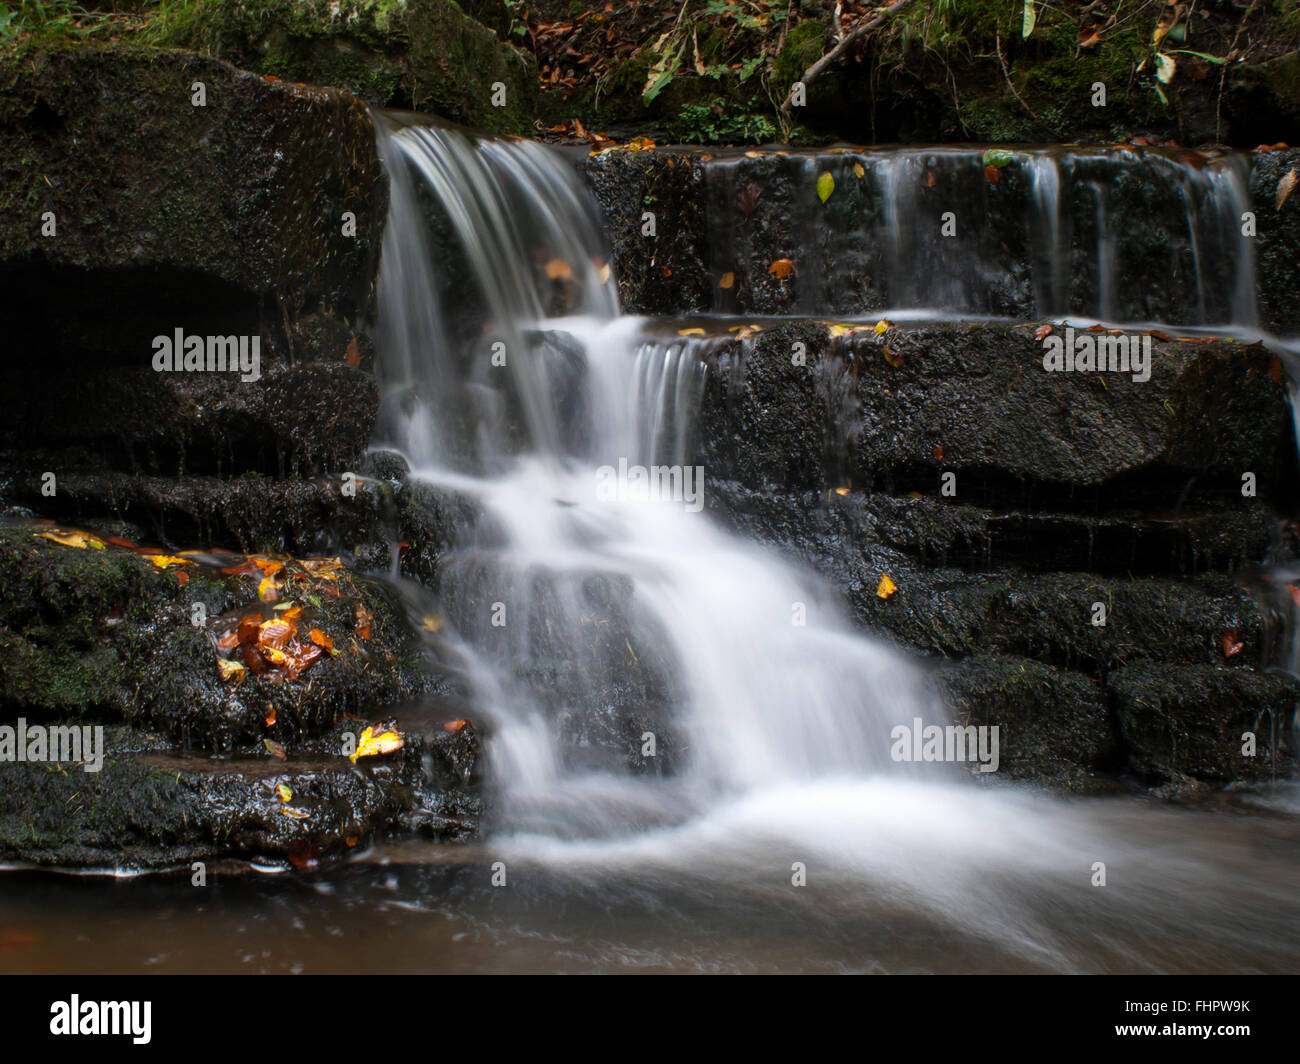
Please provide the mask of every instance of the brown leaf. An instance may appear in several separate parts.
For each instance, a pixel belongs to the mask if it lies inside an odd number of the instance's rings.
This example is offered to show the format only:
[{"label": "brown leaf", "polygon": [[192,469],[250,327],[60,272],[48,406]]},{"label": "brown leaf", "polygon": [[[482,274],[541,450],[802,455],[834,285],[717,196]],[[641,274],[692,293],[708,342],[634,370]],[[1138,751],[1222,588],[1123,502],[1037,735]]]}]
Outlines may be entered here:
[{"label": "brown leaf", "polygon": [[768,272],[773,276],[780,280],[787,278],[792,273],[794,263],[788,258],[781,258],[772,262],[769,267]]},{"label": "brown leaf", "polygon": [[363,640],[369,640],[371,636],[374,617],[373,611],[366,609],[360,602],[355,605],[355,632]]},{"label": "brown leaf", "polygon": [[730,289],[734,287],[735,281],[735,273],[730,271],[723,274],[719,282],[719,288],[724,289]]},{"label": "brown leaf", "polygon": [[1281,383],[1284,377],[1283,366],[1281,359],[1275,356],[1271,360],[1269,368],[1269,373],[1270,379],[1276,383]]},{"label": "brown leaf", "polygon": [[1042,340],[1052,333],[1053,329],[1053,324],[1044,324],[1035,329],[1034,334],[1035,340]]},{"label": "brown leaf", "polygon": [[276,759],[282,761],[286,761],[286,752],[283,745],[273,740],[267,739],[263,740],[264,748]]},{"label": "brown leaf", "polygon": [[1000,178],[1000,174],[998,168],[990,164],[984,167],[984,175],[987,182],[994,187],[998,186]]},{"label": "brown leaf", "polygon": [[1232,657],[1239,653],[1244,647],[1244,642],[1238,640],[1238,633],[1235,629],[1224,633],[1222,638],[1223,646],[1223,652],[1225,657]]},{"label": "brown leaf", "polygon": [[944,451],[942,445],[935,445],[932,452],[935,460],[938,461],[942,461],[944,456]]},{"label": "brown leaf", "polygon": [[357,338],[354,337],[349,340],[346,351],[346,360],[347,364],[353,367],[358,367],[360,363],[360,356]]},{"label": "brown leaf", "polygon": [[444,722],[443,728],[450,732],[457,732],[463,729],[470,722],[464,718],[451,721]]},{"label": "brown leaf", "polygon": [[1292,168],[1279,181],[1276,191],[1276,209],[1280,211],[1282,207],[1296,186],[1298,178],[1296,169]]},{"label": "brown leaf", "polygon": [[333,641],[331,637],[316,627],[309,631],[309,639],[317,646],[329,651],[333,652]]}]

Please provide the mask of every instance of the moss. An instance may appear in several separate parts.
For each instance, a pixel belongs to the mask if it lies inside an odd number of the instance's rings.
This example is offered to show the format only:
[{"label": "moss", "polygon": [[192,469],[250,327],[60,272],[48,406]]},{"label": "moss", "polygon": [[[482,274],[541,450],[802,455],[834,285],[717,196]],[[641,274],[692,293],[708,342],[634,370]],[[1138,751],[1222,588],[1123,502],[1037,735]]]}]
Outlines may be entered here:
[{"label": "moss", "polygon": [[828,31],[828,23],[821,19],[809,19],[799,23],[790,30],[783,46],[773,62],[773,80],[777,86],[787,87],[800,78],[808,67],[823,53]]}]

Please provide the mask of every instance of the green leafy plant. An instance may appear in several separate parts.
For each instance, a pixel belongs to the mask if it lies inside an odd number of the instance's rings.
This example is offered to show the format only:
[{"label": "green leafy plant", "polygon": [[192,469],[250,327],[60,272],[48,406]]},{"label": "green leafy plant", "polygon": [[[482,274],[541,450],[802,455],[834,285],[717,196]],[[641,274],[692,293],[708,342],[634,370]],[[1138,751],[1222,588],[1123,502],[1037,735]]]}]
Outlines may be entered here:
[{"label": "green leafy plant", "polygon": [[749,142],[760,143],[775,139],[777,132],[776,126],[767,116],[750,112],[729,113],[720,97],[708,103],[683,105],[678,115],[676,125],[680,139],[685,143]]}]

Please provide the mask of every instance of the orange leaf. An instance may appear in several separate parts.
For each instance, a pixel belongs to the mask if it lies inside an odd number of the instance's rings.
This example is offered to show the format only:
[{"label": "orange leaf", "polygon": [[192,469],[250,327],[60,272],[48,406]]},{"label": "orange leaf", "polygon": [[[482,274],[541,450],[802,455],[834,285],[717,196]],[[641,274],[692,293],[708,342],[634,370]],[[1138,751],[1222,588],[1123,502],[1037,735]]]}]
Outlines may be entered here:
[{"label": "orange leaf", "polygon": [[261,601],[266,602],[276,602],[279,596],[276,584],[272,577],[265,577],[259,582],[258,591],[258,596]]},{"label": "orange leaf", "polygon": [[557,258],[553,258],[546,263],[545,271],[548,278],[554,280],[564,280],[572,278],[572,269],[568,263],[561,259]]},{"label": "orange leaf", "polygon": [[349,340],[346,351],[346,360],[347,364],[354,367],[358,367],[360,363],[360,357],[357,339],[355,337]]},{"label": "orange leaf", "polygon": [[258,643],[260,647],[264,649],[268,647],[282,649],[287,645],[294,632],[294,626],[290,623],[276,619],[264,622],[259,626]]},{"label": "orange leaf", "polygon": [[897,592],[897,587],[888,574],[883,574],[877,588],[877,597],[883,599],[887,599]]},{"label": "orange leaf", "polygon": [[999,169],[995,166],[990,164],[984,167],[984,175],[987,182],[994,187],[998,186],[1000,178]]},{"label": "orange leaf", "polygon": [[770,264],[768,272],[773,276],[780,280],[787,278],[791,273],[793,269],[793,261],[787,258],[782,258],[774,261]]},{"label": "orange leaf", "polygon": [[942,445],[935,445],[933,449],[933,456],[936,461],[942,461],[943,459],[944,453]]},{"label": "orange leaf", "polygon": [[272,705],[268,705],[268,714],[265,719],[265,723],[268,727],[272,726],[276,723],[277,715],[276,708]]},{"label": "orange leaf", "polygon": [[1230,631],[1225,632],[1222,638],[1223,646],[1223,652],[1225,657],[1232,657],[1241,651],[1244,647],[1244,642],[1238,640],[1238,633],[1235,629]]},{"label": "orange leaf", "polygon": [[724,290],[733,288],[735,283],[735,276],[734,272],[725,272],[722,276],[719,282],[719,287]]},{"label": "orange leaf", "polygon": [[236,631],[230,631],[218,639],[216,644],[219,649],[226,650],[233,649],[240,644]]},{"label": "orange leaf", "polygon": [[188,582],[189,574],[183,570],[178,570],[176,573],[177,581],[180,586],[184,586]]},{"label": "orange leaf", "polygon": [[470,722],[465,719],[459,719],[443,723],[443,728],[450,732],[457,732],[463,729]]},{"label": "orange leaf", "polygon": [[316,627],[309,631],[309,639],[317,646],[329,651],[333,651],[333,642],[331,637]]},{"label": "orange leaf", "polygon": [[358,636],[364,640],[370,640],[374,613],[368,610],[358,602],[355,607],[355,630]]},{"label": "orange leaf", "polygon": [[1035,329],[1034,336],[1035,340],[1042,340],[1052,333],[1054,327],[1050,324],[1044,324]]}]

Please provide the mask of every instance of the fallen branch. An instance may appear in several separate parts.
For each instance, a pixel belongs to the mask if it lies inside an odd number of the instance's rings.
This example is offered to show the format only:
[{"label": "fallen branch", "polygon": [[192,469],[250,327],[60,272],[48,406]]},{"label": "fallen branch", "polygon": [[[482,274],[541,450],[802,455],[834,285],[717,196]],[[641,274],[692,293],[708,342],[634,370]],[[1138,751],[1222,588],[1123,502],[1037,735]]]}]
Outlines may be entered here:
[{"label": "fallen branch", "polygon": [[[818,77],[856,41],[866,34],[884,25],[892,15],[907,4],[910,0],[894,0],[882,13],[871,19],[861,23],[842,37],[838,44],[807,68],[801,77],[795,84],[802,84],[806,87]],[[781,107],[781,111],[788,113],[792,105],[794,90],[793,85]]]}]

